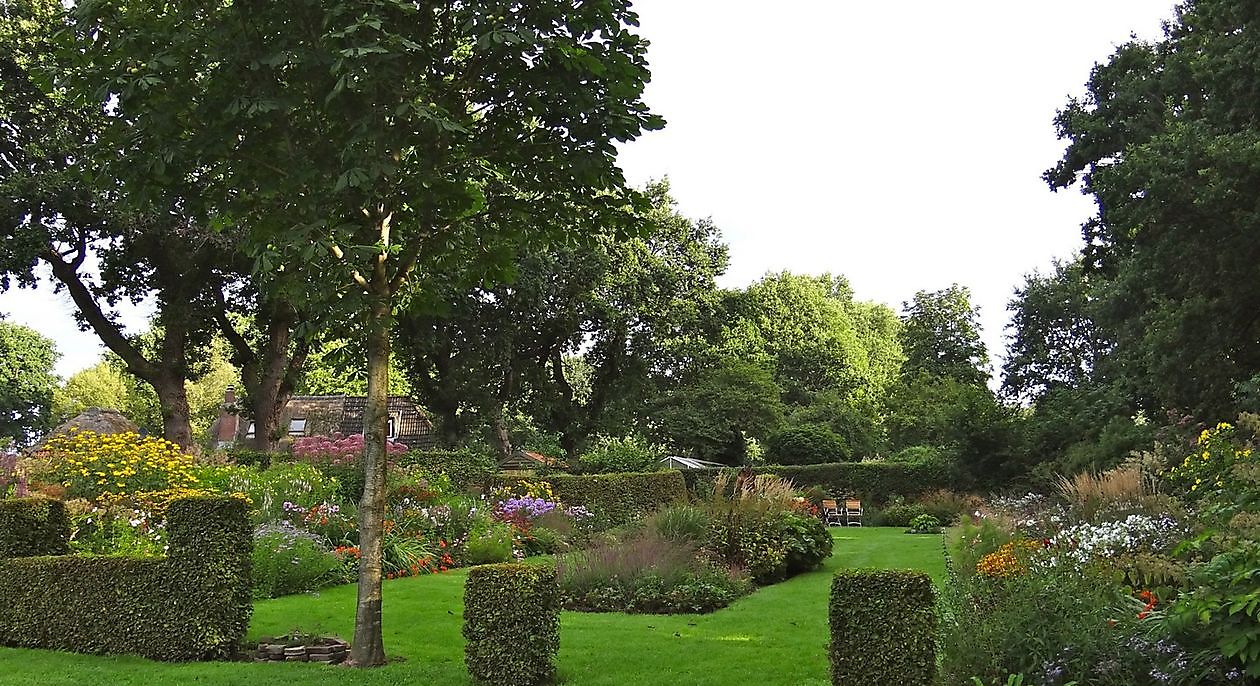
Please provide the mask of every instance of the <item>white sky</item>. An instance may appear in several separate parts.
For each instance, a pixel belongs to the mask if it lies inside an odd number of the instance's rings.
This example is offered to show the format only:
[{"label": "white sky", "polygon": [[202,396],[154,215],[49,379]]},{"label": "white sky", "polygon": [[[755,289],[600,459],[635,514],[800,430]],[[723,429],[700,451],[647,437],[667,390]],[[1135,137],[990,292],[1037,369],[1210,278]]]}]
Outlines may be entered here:
[{"label": "white sky", "polygon": [[[1161,21],[1173,17],[1174,0],[964,0],[960,2],[854,2],[831,0],[780,0],[770,5],[742,0],[637,0],[642,34],[653,42],[649,54],[653,77],[645,99],[669,126],[622,148],[620,160],[633,184],[668,175],[683,214],[713,217],[731,248],[731,267],[722,285],[739,288],[769,271],[844,274],[862,299],[885,302],[896,310],[918,290],[937,290],[955,282],[970,287],[981,312],[987,343],[998,367],[1009,298],[1026,274],[1078,249],[1080,224],[1092,213],[1092,201],[1074,192],[1052,194],[1039,176],[1063,151],[1051,120],[1070,95],[1081,94],[1090,69],[1130,35],[1158,38]],[[47,290],[0,293],[0,311],[54,339],[62,356],[58,370],[64,377],[95,362],[101,349],[94,336],[76,330],[68,297]],[[143,316],[128,307],[123,321],[137,327]]]}]

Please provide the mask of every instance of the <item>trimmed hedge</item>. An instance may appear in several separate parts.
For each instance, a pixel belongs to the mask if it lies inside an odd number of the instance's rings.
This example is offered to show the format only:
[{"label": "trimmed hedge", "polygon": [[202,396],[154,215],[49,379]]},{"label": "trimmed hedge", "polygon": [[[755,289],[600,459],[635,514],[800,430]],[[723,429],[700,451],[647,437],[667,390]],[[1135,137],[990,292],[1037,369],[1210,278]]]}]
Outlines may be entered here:
[{"label": "trimmed hedge", "polygon": [[508,484],[522,480],[535,482],[542,481],[549,483],[555,496],[566,505],[583,506],[593,512],[603,525],[616,526],[632,522],[675,502],[686,501],[688,497],[686,481],[678,469],[659,472],[641,473],[616,473],[585,475],[556,475],[534,478],[501,477],[501,483]]},{"label": "trimmed hedge", "polygon": [[251,612],[250,553],[253,541],[245,502],[235,498],[195,497],[172,501],[167,516],[169,547],[167,558],[43,556],[0,559],[0,645],[107,654],[136,654],[158,660],[193,660],[228,656],[235,652],[248,627]]},{"label": "trimmed hedge", "polygon": [[69,522],[64,504],[59,501],[36,497],[30,498],[0,500],[0,559],[47,555],[63,555],[69,553]]},{"label": "trimmed hedge", "polygon": [[554,659],[559,647],[560,592],[554,565],[498,564],[471,568],[465,586],[463,636],[465,640],[465,662],[475,683],[529,685],[551,683],[555,677]]},{"label": "trimmed hedge", "polygon": [[[789,479],[800,489],[819,486],[827,497],[859,496],[873,502],[882,502],[894,494],[910,497],[938,489],[953,487],[954,481],[947,469],[937,464],[915,464],[884,462],[848,462],[813,465],[771,465],[752,468],[755,474],[769,473]],[[683,470],[689,490],[703,489],[720,473],[720,469]]]},{"label": "trimmed hedge", "polygon": [[911,570],[840,570],[833,579],[829,607],[830,640],[829,649],[831,678],[833,685],[899,686],[903,684],[930,684],[936,681],[936,630],[935,597],[931,579],[924,573]]},{"label": "trimmed hedge", "polygon": [[395,463],[400,466],[418,466],[435,474],[445,474],[456,487],[463,489],[488,486],[494,479],[499,467],[496,460],[489,455],[467,448],[451,450],[411,450],[395,459]]}]

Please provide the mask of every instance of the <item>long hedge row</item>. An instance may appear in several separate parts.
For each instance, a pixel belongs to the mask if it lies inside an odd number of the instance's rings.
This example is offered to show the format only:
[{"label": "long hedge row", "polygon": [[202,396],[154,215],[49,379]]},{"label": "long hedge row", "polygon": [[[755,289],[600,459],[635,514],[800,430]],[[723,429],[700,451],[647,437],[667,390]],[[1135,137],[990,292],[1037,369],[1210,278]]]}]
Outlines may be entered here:
[{"label": "long hedge row", "polygon": [[[799,488],[820,487],[829,496],[843,497],[848,496],[860,497],[874,501],[883,501],[894,495],[911,497],[937,489],[954,487],[953,477],[947,469],[937,465],[887,462],[845,462],[813,465],[769,465],[752,468],[755,474],[773,474],[789,479]],[[683,475],[691,492],[703,491],[722,470],[718,469],[683,470]]]},{"label": "long hedge row", "polygon": [[32,542],[24,548],[6,546],[0,568],[0,645],[106,654],[136,654],[158,660],[197,660],[234,654],[247,629],[252,610],[250,572],[252,537],[245,502],[234,498],[196,497],[172,501],[167,514],[169,549],[166,558],[48,556],[45,542],[66,534],[64,504],[35,498],[0,501],[0,523],[7,527],[31,518],[16,513],[47,510],[46,525],[19,537],[10,530],[0,529],[0,542],[22,538]]}]

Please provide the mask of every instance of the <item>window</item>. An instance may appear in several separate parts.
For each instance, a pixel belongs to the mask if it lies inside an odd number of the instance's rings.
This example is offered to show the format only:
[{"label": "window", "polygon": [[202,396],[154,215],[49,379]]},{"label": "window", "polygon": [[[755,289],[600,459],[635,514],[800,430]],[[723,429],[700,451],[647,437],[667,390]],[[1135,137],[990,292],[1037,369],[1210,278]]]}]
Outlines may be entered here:
[{"label": "window", "polygon": [[253,438],[255,434],[255,422],[250,422],[247,429],[246,436],[248,438]]},{"label": "window", "polygon": [[391,440],[396,439],[398,435],[398,429],[401,422],[401,418],[400,413],[391,413],[388,419],[387,432],[387,438]]},{"label": "window", "polygon": [[304,436],[306,432],[307,419],[303,418],[292,418],[289,424],[289,428],[288,432],[290,436]]}]

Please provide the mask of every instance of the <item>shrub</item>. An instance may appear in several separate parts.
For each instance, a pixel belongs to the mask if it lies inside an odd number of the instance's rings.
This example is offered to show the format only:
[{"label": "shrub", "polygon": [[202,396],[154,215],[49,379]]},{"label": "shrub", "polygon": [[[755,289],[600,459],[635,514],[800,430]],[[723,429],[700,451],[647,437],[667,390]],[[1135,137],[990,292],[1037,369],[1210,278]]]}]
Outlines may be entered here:
[{"label": "shrub", "polygon": [[558,575],[565,609],[582,611],[652,613],[709,612],[721,608],[752,589],[747,575],[729,568],[719,568],[697,559],[695,546],[670,540],[650,531],[625,542],[609,542],[563,557],[558,564]]},{"label": "shrub", "polygon": [[36,497],[0,500],[0,559],[49,555],[63,555],[69,552],[69,522],[64,503],[49,499]]},{"label": "shrub", "polygon": [[927,514],[926,509],[921,505],[913,503],[899,503],[886,506],[881,512],[881,520],[880,525],[896,527],[908,527],[915,518]]},{"label": "shrub", "polygon": [[253,597],[258,598],[272,598],[317,590],[338,580],[343,561],[327,549],[321,537],[286,523],[276,524],[264,524],[255,531],[252,559],[253,577]]},{"label": "shrub", "polygon": [[68,496],[93,500],[107,494],[121,494],[177,488],[191,488],[198,483],[193,471],[193,458],[182,453],[178,445],[160,438],[133,433],[105,434],[71,428],[70,432],[53,435],[46,443],[43,450],[50,456],[53,477],[66,487]]},{"label": "shrub", "polygon": [[661,469],[661,461],[668,453],[663,446],[652,444],[641,437],[633,436],[615,437],[601,436],[597,437],[592,447],[578,459],[581,470],[588,473],[604,473],[651,472]]},{"label": "shrub", "polygon": [[542,565],[504,564],[479,567],[469,572],[465,587],[463,636],[465,640],[465,662],[475,682],[485,684],[542,684],[551,682],[555,675],[554,659],[559,647],[559,621],[560,595],[554,566]]},{"label": "shrub", "polygon": [[925,573],[906,570],[841,570],[832,581],[829,610],[830,636],[829,653],[832,683],[838,686],[857,684],[872,686],[934,683],[936,671],[935,635],[936,629],[935,598],[931,579]]},{"label": "shrub", "polygon": [[782,465],[807,465],[843,461],[849,458],[850,452],[843,439],[826,427],[806,424],[779,430],[768,438],[766,455],[768,460]]},{"label": "shrub", "polygon": [[783,510],[761,510],[749,507],[729,507],[713,513],[704,548],[708,555],[724,564],[742,567],[758,584],[771,584],[795,574],[815,568],[832,552],[833,541],[825,525],[817,518]]},{"label": "shrub", "polygon": [[660,536],[669,541],[694,543],[698,544],[703,542],[710,522],[710,514],[700,507],[679,504],[667,507],[656,513],[650,520],[650,525]]},{"label": "shrub", "polygon": [[0,645],[68,650],[92,653],[137,654],[154,659],[173,660],[203,659],[231,655],[245,634],[251,610],[249,578],[251,535],[244,502],[233,498],[201,497],[172,501],[167,518],[169,553],[167,558],[86,557],[73,556],[33,557],[0,560],[0,641]]},{"label": "shrub", "polygon": [[907,533],[920,534],[938,534],[941,530],[941,522],[935,517],[931,515],[925,514],[914,518],[910,523]]},{"label": "shrub", "polygon": [[505,562],[513,559],[514,553],[512,528],[508,525],[492,521],[487,528],[471,533],[465,545],[463,556],[463,561],[470,565],[480,565]]}]

